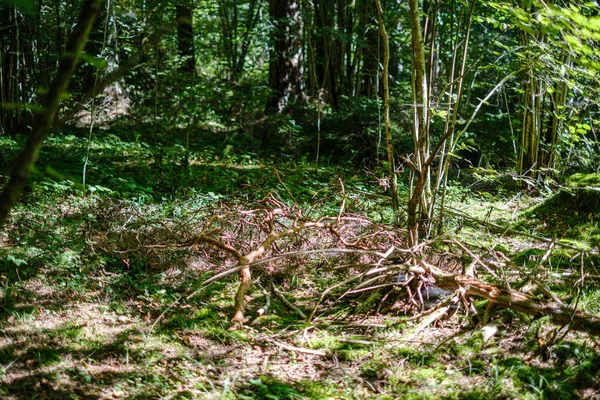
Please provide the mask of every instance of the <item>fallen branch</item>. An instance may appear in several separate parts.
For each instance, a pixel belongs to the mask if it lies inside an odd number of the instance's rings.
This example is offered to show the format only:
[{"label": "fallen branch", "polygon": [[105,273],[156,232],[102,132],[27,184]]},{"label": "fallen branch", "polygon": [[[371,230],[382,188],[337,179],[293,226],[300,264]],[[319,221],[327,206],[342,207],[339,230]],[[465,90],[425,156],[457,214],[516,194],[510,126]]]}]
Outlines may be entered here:
[{"label": "fallen branch", "polygon": [[[288,215],[280,208],[269,210],[262,210],[266,213],[263,219],[263,223],[268,224],[268,233],[265,239],[256,247],[247,253],[243,254],[234,247],[213,236],[205,233],[212,224],[212,220],[206,225],[202,232],[181,245],[193,245],[203,243],[208,243],[217,247],[229,253],[237,259],[237,266],[214,276],[205,281],[198,290],[187,296],[188,299],[192,297],[207,285],[215,280],[231,274],[235,272],[239,272],[240,278],[240,284],[236,293],[234,301],[234,314],[230,330],[240,329],[246,321],[244,314],[246,305],[245,296],[252,284],[252,280],[251,267],[277,241],[283,238],[296,234],[305,229],[310,228],[330,229],[331,225],[320,221],[311,221],[299,222],[297,216],[292,216]],[[282,225],[276,222],[277,215],[282,215],[294,221],[291,226],[278,231],[277,227]],[[277,202],[274,198],[273,202]]]},{"label": "fallen branch", "polygon": [[269,292],[257,281],[256,284],[260,289],[263,293],[265,297],[265,305],[258,310],[257,311],[257,315],[253,321],[252,321],[251,325],[257,324],[260,318],[261,317],[267,313],[271,303],[270,300],[270,296]]},{"label": "fallen branch", "polygon": [[332,353],[330,351],[318,350],[302,348],[290,345],[274,340],[269,340],[273,343],[282,348],[286,350],[291,351],[308,354],[321,356],[326,357],[324,356],[328,356]]},{"label": "fallen branch", "polygon": [[[594,335],[600,335],[600,318],[566,306],[552,302],[543,303],[521,292],[485,282],[469,276],[460,274],[453,275],[442,272],[433,266],[429,266],[431,273],[436,280],[436,285],[447,290],[464,289],[466,295],[472,295],[487,299],[499,306],[519,311],[535,317],[549,317],[553,323],[563,326],[568,324],[573,329],[587,332]],[[410,269],[414,271],[419,267]]]},{"label": "fallen branch", "polygon": [[[380,257],[385,257],[384,253],[376,251],[370,251],[355,249],[333,248],[327,249],[320,249],[297,251],[287,252],[278,254],[271,257],[255,261],[247,265],[251,267],[267,263],[286,257],[300,255],[306,255],[322,253],[342,253],[365,254],[374,255]],[[243,265],[239,265],[237,266],[223,271],[207,279],[200,284],[200,288],[195,291],[186,297],[187,301],[205,289],[212,283],[220,279],[240,271],[247,266]],[[200,235],[178,247],[188,246],[192,244],[197,244],[202,242],[208,236]],[[214,238],[210,238],[210,240],[206,240],[206,242],[215,244],[218,247],[223,248],[223,244],[218,242]],[[234,254],[238,254],[236,249]]]},{"label": "fallen branch", "polygon": [[271,288],[272,290],[277,296],[286,306],[292,310],[303,319],[306,320],[307,318],[305,314],[297,307],[288,300],[287,299],[275,286],[272,281],[271,284]]}]

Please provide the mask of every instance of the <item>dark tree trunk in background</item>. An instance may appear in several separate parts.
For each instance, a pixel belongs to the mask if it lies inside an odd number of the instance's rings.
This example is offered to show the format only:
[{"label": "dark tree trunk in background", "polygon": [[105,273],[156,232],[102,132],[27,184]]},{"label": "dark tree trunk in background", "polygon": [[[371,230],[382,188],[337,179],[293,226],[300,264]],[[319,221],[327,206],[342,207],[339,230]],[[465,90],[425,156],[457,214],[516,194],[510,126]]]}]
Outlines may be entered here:
[{"label": "dark tree trunk in background", "polygon": [[341,71],[339,93],[346,95],[352,95],[353,84],[352,73],[352,51],[354,20],[351,6],[349,5],[353,3],[351,0],[338,0],[338,20],[340,32],[342,36],[339,47],[340,57],[341,62],[340,67]]},{"label": "dark tree trunk in background", "polygon": [[296,100],[305,101],[303,64],[304,58],[302,42],[302,22],[299,4],[298,0],[269,0],[269,11],[273,26],[269,70],[269,86],[272,92],[267,102],[266,113],[280,113],[285,111],[291,102]]},{"label": "dark tree trunk in background", "polygon": [[179,54],[182,59],[180,70],[187,72],[193,72],[195,67],[194,35],[193,34],[193,6],[190,0],[182,1],[176,6],[176,16],[177,28],[178,46]]},{"label": "dark tree trunk in background", "polygon": [[22,21],[23,17],[14,7],[4,6],[0,14],[0,104],[4,105],[0,110],[0,134],[13,131],[21,130],[23,127],[23,113],[20,105],[24,103],[24,99],[28,96],[24,92],[27,88],[25,76],[26,72],[24,62],[26,55],[23,48],[24,45],[22,31],[24,28]]},{"label": "dark tree trunk in background", "polygon": [[[11,38],[13,35],[11,27],[16,26],[11,21],[14,14],[14,8],[5,6],[0,13],[0,24],[3,28],[0,32],[0,104],[5,105],[14,101],[14,88],[17,82],[16,77],[13,71],[16,64],[15,59],[15,53],[11,46],[14,42]],[[13,111],[3,107],[0,110],[0,134],[4,133],[12,128],[16,118]]]},{"label": "dark tree trunk in background", "polygon": [[363,62],[361,74],[362,76],[359,93],[369,98],[374,98],[378,89],[377,84],[380,65],[383,54],[380,48],[380,39],[377,16],[377,9],[374,0],[365,0],[361,10],[363,21],[362,26],[364,38],[363,51]]},{"label": "dark tree trunk in background", "polygon": [[315,30],[313,35],[314,39],[314,49],[315,57],[314,64],[316,71],[316,82],[312,83],[319,90],[323,89],[327,92],[324,100],[329,103],[335,108],[338,109],[338,80],[343,67],[343,62],[339,39],[334,34],[336,27],[335,18],[336,4],[336,0],[319,0],[314,2],[314,20]]},{"label": "dark tree trunk in background", "polygon": [[40,16],[36,12],[24,13],[20,10],[4,5],[0,10],[0,103],[6,106],[0,108],[0,133],[7,132],[24,131],[31,123],[32,113],[24,105],[29,103],[34,99],[36,90],[40,84],[44,87],[49,83],[39,78],[47,73],[41,60],[43,52],[44,44],[39,42]]},{"label": "dark tree trunk in background", "polygon": [[62,28],[60,4],[60,0],[55,0],[54,3],[56,18],[56,50],[59,57],[62,55],[62,49],[63,37]]}]

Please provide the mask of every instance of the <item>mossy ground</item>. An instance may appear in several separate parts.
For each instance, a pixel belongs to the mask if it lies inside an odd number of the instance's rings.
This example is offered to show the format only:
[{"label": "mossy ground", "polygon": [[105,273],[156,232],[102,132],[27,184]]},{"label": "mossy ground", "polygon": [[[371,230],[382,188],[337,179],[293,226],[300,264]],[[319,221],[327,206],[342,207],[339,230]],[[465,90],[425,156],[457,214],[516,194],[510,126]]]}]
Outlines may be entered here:
[{"label": "mossy ground", "polygon": [[[94,137],[85,197],[79,180],[86,145],[84,132],[54,135],[43,152],[38,168],[0,241],[0,395],[6,399],[55,398],[153,398],[364,399],[594,398],[600,394],[600,358],[597,339],[582,333],[565,333],[544,320],[535,320],[511,310],[499,310],[494,314],[495,334],[487,338],[477,318],[458,313],[414,333],[419,322],[399,309],[379,314],[372,312],[382,296],[330,297],[323,303],[315,320],[308,325],[271,292],[269,312],[242,331],[228,331],[237,279],[232,276],[219,280],[188,299],[178,300],[199,288],[203,280],[235,264],[222,253],[175,247],[154,252],[138,245],[151,234],[156,243],[176,243],[187,227],[208,217],[204,210],[234,210],[233,204],[259,199],[275,189],[286,202],[290,193],[310,216],[337,215],[344,197],[346,211],[359,213],[378,223],[389,224],[393,219],[376,171],[366,174],[348,165],[323,166],[262,158],[205,142],[192,147],[190,166],[181,166],[183,150],[176,140],[165,144],[162,162],[157,164],[149,147],[135,132],[100,132]],[[564,300],[598,316],[600,302],[595,215],[582,217],[561,208],[562,204],[520,194],[510,184],[500,191],[466,189],[457,184],[448,193],[447,204],[472,216],[527,232],[581,243],[591,251],[582,257],[567,249],[556,250],[547,264],[539,266],[548,246],[530,238],[499,232],[456,216],[446,216],[446,235],[510,258],[502,275],[495,278],[480,270],[483,279],[521,281],[531,274],[544,278],[549,288]],[[265,292],[256,285],[250,293],[248,315],[252,317],[267,303],[268,286],[272,280],[288,299],[307,314],[321,292],[342,279],[345,272],[335,271],[336,258],[288,259],[286,273],[274,279],[266,268],[255,275]],[[9,160],[18,148],[19,140],[1,138]],[[480,317],[486,302],[475,302]],[[581,268],[585,268],[585,285],[581,285]],[[272,166],[282,172],[278,179]]]}]

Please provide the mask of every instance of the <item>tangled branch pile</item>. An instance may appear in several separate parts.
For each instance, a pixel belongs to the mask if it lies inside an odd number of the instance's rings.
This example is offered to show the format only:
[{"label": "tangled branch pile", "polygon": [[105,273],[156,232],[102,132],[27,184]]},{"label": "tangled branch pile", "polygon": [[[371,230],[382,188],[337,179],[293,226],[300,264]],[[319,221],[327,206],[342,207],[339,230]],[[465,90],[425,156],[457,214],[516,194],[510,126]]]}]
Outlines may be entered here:
[{"label": "tangled branch pile", "polygon": [[[235,309],[231,329],[240,329],[246,322],[246,295],[253,282],[253,272],[284,280],[289,274],[311,273],[308,266],[319,266],[322,270],[344,272],[339,282],[323,291],[315,290],[312,311],[306,319],[311,320],[322,310],[323,299],[330,295],[343,296],[375,290],[396,290],[407,285],[396,280],[399,273],[408,274],[413,282],[407,300],[418,306],[423,304],[422,286],[434,284],[455,294],[425,314],[439,315],[461,308],[468,313],[473,313],[471,295],[488,299],[488,308],[483,318],[484,323],[488,321],[494,306],[509,308],[537,317],[546,316],[566,329],[571,328],[600,334],[600,319],[565,305],[530,274],[522,274],[500,251],[488,250],[480,254],[454,239],[439,238],[412,248],[405,248],[406,231],[375,223],[363,215],[342,213],[336,217],[317,215],[306,216],[299,207],[288,207],[273,194],[258,202],[203,206],[190,211],[190,207],[171,210],[172,216],[154,215],[147,211],[121,208],[121,217],[114,219],[127,221],[119,224],[111,223],[101,241],[104,251],[122,254],[141,254],[157,265],[171,258],[166,255],[180,252],[188,254],[188,262],[214,271],[214,275],[203,282],[198,290],[186,295],[190,298],[214,281],[238,272],[241,281],[235,296]],[[542,297],[512,289],[511,282],[506,277],[512,275],[523,278],[519,287],[525,282],[535,284]],[[549,247],[540,265],[549,255],[553,246]],[[494,284],[477,278],[478,274]]]}]

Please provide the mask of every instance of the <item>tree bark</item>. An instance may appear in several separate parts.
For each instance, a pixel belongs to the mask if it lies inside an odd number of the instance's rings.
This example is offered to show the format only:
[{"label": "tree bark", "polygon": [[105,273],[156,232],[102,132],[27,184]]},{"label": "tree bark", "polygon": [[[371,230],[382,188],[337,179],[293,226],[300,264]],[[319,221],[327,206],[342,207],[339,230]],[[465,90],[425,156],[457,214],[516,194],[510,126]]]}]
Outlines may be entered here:
[{"label": "tree bark", "polygon": [[360,89],[359,93],[368,98],[374,98],[376,93],[379,89],[377,83],[377,75],[379,74],[380,60],[380,50],[379,33],[376,28],[378,24],[377,17],[377,5],[375,0],[365,0],[361,9],[364,14],[361,18],[362,25],[361,27],[364,31],[364,37],[363,39],[365,43],[362,56],[362,68],[359,75],[362,79],[360,79]]},{"label": "tree bark", "polygon": [[0,104],[10,105],[13,107],[0,107],[0,134],[7,132],[18,130],[22,127],[20,107],[14,107],[21,102],[22,94],[23,86],[19,84],[22,80],[22,72],[19,66],[21,63],[19,56],[22,50],[20,49],[21,33],[19,26],[20,22],[16,8],[9,6],[4,6],[0,13],[0,25],[3,31],[0,37]]},{"label": "tree bark", "polygon": [[384,12],[380,0],[375,0],[378,13],[379,28],[382,39],[384,52],[383,65],[383,110],[388,160],[390,184],[389,190],[390,192],[395,222],[398,220],[399,206],[399,202],[397,184],[397,178],[395,169],[394,150],[392,140],[391,131],[389,97],[389,67],[390,53],[389,36],[385,27]]},{"label": "tree bark", "polygon": [[568,326],[572,329],[587,332],[594,335],[600,335],[600,318],[586,313],[573,308],[551,302],[546,302],[535,299],[531,296],[502,286],[489,283],[467,275],[446,273],[434,266],[423,263],[423,265],[408,267],[413,273],[431,275],[435,280],[435,285],[446,290],[463,290],[465,295],[471,295],[483,298],[496,305],[518,311],[536,317],[549,317],[553,323],[563,326]]},{"label": "tree bark", "polygon": [[339,78],[342,68],[340,61],[340,51],[339,40],[332,33],[336,29],[335,18],[335,14],[336,0],[319,0],[314,2],[314,34],[311,36],[315,38],[314,43],[314,62],[316,69],[316,82],[313,82],[313,86],[316,86],[317,90],[326,89],[326,94],[325,101],[331,104],[335,110],[339,107],[338,94],[338,84]]},{"label": "tree bark", "polygon": [[302,43],[302,22],[298,0],[269,0],[270,17],[274,26],[272,34],[272,44],[269,67],[269,86],[272,92],[267,102],[266,113],[281,113],[285,111],[293,100],[305,101],[304,78],[303,67],[304,55]]},{"label": "tree bark", "polygon": [[465,295],[472,295],[484,298],[497,305],[531,315],[535,317],[549,317],[553,323],[563,326],[569,325],[573,329],[587,332],[594,335],[600,335],[600,318],[559,304],[539,301],[534,299],[530,296],[514,290],[495,285],[464,275],[456,275],[449,278],[441,279],[435,284],[445,289],[452,289],[465,288]]},{"label": "tree bark", "polygon": [[414,118],[413,129],[414,147],[413,172],[416,176],[416,181],[408,202],[407,213],[408,242],[411,247],[418,243],[420,214],[427,213],[426,198],[430,177],[430,166],[428,162],[429,154],[428,111],[428,94],[426,74],[425,52],[420,19],[418,0],[410,0],[409,5],[412,39],[413,67],[412,75],[413,85]]},{"label": "tree bark", "polygon": [[56,77],[50,86],[48,94],[43,104],[44,111],[37,115],[32,130],[24,147],[14,163],[10,179],[0,198],[0,229],[2,229],[13,206],[15,205],[37,159],[41,148],[51,129],[54,118],[59,108],[61,99],[68,86],[82,51],[88,38],[96,18],[103,6],[104,0],[86,0],[84,4],[77,23],[74,29],[69,42],[61,59]]},{"label": "tree bark", "polygon": [[193,5],[190,0],[180,2],[176,7],[176,18],[177,28],[178,46],[179,54],[182,60],[179,70],[192,73],[195,67],[195,54],[193,28]]}]

